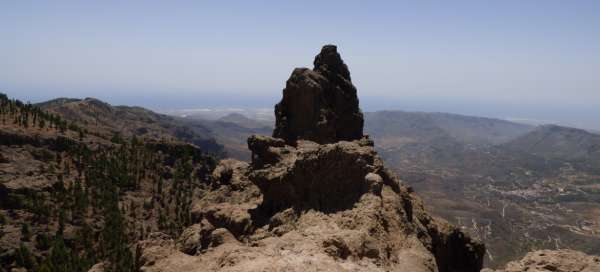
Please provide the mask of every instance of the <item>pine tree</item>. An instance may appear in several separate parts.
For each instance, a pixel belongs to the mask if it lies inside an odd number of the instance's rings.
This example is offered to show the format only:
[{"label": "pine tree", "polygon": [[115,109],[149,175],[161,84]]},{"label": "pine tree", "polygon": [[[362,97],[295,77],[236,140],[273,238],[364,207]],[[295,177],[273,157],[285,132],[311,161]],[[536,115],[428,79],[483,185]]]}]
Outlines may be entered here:
[{"label": "pine tree", "polygon": [[17,251],[16,258],[16,262],[19,267],[22,267],[28,269],[28,270],[33,268],[34,264],[33,258],[27,247],[23,244],[22,243]]},{"label": "pine tree", "polygon": [[118,194],[116,190],[111,191],[113,192],[108,192],[108,202],[104,212],[105,225],[102,231],[102,246],[104,255],[110,264],[110,271],[132,271],[134,264],[134,260],[130,250],[128,248],[128,239],[126,230],[127,226],[118,205]]},{"label": "pine tree", "polygon": [[73,271],[71,263],[70,253],[68,249],[64,243],[62,236],[57,236],[54,240],[49,257],[49,267],[51,271]]},{"label": "pine tree", "polygon": [[26,223],[23,223],[21,226],[21,240],[24,241],[30,241],[31,237],[31,233],[29,227],[30,226]]},{"label": "pine tree", "polygon": [[47,250],[50,248],[51,244],[51,243],[47,235],[43,233],[41,233],[36,236],[36,248],[40,249],[41,250]]}]

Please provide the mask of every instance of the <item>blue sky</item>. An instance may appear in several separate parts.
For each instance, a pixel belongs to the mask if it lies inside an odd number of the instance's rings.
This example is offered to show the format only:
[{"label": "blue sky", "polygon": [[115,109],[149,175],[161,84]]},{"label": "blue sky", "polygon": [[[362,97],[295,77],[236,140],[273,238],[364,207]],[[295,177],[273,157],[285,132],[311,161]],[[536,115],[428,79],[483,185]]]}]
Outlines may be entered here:
[{"label": "blue sky", "polygon": [[350,69],[365,110],[396,109],[451,112],[487,116],[554,120],[582,126],[600,128],[600,60],[600,1],[263,1],[0,1],[0,90],[14,97],[35,102],[60,96],[77,97],[96,97],[112,103],[144,106],[156,109],[223,106],[250,107],[270,107],[279,99],[286,80],[294,67],[311,66],[313,58],[323,44],[336,43]]}]

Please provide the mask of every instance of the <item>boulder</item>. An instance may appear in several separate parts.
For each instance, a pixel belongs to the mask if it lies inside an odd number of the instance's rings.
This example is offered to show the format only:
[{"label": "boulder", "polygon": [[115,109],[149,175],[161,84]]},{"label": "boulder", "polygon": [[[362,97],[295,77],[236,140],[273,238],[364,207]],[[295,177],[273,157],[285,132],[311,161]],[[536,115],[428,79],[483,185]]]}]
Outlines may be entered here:
[{"label": "boulder", "polygon": [[210,235],[215,228],[215,227],[206,220],[203,220],[199,223],[191,226],[185,229],[179,237],[177,243],[177,248],[181,251],[185,253],[190,255],[194,255],[202,250],[208,248],[210,241]]},{"label": "boulder", "polygon": [[108,269],[106,269],[106,265],[103,261],[92,266],[88,271],[89,272],[104,272]]}]

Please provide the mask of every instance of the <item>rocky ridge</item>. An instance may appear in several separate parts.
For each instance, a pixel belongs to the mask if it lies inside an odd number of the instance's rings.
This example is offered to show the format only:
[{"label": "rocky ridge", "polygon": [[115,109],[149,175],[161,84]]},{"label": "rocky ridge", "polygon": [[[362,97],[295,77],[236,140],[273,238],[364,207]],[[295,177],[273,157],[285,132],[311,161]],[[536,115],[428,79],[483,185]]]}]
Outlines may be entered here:
[{"label": "rocky ridge", "polygon": [[276,107],[277,125],[272,136],[253,136],[248,139],[248,146],[252,153],[252,160],[250,164],[232,160],[221,161],[212,174],[213,189],[194,202],[192,214],[193,224],[177,239],[157,232],[140,243],[142,271],[404,271],[425,272],[480,271],[485,247],[442,220],[430,216],[424,209],[421,201],[410,188],[384,167],[381,159],[374,150],[372,141],[362,133],[363,119],[347,67],[340,58],[335,46],[325,46],[315,60],[315,68],[311,70],[304,68],[295,69],[287,83],[282,100]]},{"label": "rocky ridge", "polygon": [[196,145],[205,151],[218,155],[223,155],[223,146],[217,143],[211,130],[206,125],[198,123],[191,124],[179,118],[156,113],[150,110],[141,107],[119,106],[114,106],[94,98],[76,99],[58,98],[35,105],[44,110],[59,115],[70,122],[81,124],[90,130],[90,132],[109,139],[115,135],[126,138],[135,137],[152,140],[163,139],[169,141],[187,142]]}]

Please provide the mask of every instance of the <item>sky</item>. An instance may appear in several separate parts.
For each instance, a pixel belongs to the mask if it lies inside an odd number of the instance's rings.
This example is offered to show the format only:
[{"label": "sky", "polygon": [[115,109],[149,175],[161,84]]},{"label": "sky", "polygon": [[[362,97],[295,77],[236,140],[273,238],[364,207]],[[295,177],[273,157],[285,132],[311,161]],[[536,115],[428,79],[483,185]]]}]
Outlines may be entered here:
[{"label": "sky", "polygon": [[58,97],[95,97],[114,104],[138,105],[156,109],[215,107],[270,107],[279,100],[287,79],[294,67],[312,67],[313,58],[324,44],[335,44],[350,69],[363,109],[367,111],[389,109],[447,112],[503,118],[544,120],[600,130],[600,56],[600,1],[508,0],[496,1],[200,1],[0,1],[0,91],[25,101],[38,102]]}]

